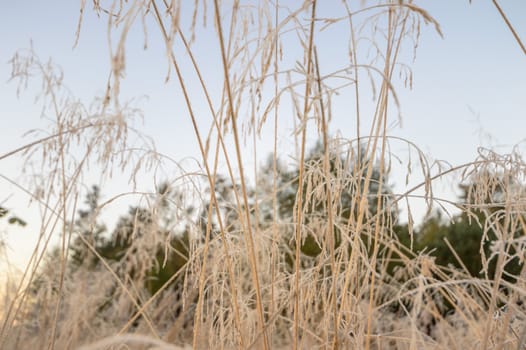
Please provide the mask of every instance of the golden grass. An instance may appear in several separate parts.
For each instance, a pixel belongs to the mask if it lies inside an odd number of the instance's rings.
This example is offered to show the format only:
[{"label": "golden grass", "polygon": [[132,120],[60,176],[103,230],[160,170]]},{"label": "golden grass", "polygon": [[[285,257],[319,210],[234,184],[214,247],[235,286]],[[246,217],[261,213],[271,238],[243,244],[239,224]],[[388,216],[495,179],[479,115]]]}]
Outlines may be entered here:
[{"label": "golden grass", "polygon": [[[12,60],[14,78],[23,86],[35,76],[42,79],[42,99],[54,118],[49,134],[5,154],[0,159],[19,156],[42,165],[34,184],[17,184],[34,197],[42,212],[40,238],[18,284],[6,286],[0,333],[0,348],[97,349],[142,348],[157,349],[253,349],[463,349],[520,349],[526,342],[526,315],[521,302],[526,294],[522,272],[514,284],[504,279],[506,261],[512,254],[509,248],[525,235],[523,197],[513,185],[522,182],[525,166],[519,154],[501,155],[488,151],[470,163],[433,172],[422,152],[411,142],[388,137],[388,127],[394,114],[398,118],[397,76],[403,66],[399,58],[407,43],[418,43],[421,24],[431,23],[440,35],[440,27],[431,14],[410,2],[381,2],[354,8],[346,1],[339,6],[343,17],[319,18],[326,3],[314,0],[284,5],[280,1],[194,3],[192,12],[180,1],[139,1],[114,3],[107,9],[94,0],[94,10],[107,17],[109,33],[118,33],[106,95],[95,101],[96,109],[89,111],[77,102],[63,86],[59,69],[41,62],[32,50],[17,53]],[[184,196],[170,198],[167,204],[146,194],[153,220],[149,225],[134,229],[128,252],[119,260],[105,260],[89,237],[82,234],[74,223],[86,169],[95,165],[108,180],[117,171],[129,171],[131,177],[150,171],[171,155],[158,154],[151,141],[133,127],[134,119],[142,116],[140,111],[118,100],[126,59],[125,50],[128,34],[139,18],[146,24],[152,18],[163,36],[169,67],[175,74],[199,149],[205,184],[198,175],[182,172],[173,187],[202,197],[198,204],[206,216],[205,228],[189,214],[176,217],[186,223],[190,236],[186,264],[151,296],[145,289],[150,271],[160,268],[155,253],[177,254],[162,232],[172,232],[165,219],[194,202]],[[500,245],[495,245],[495,256],[483,257],[486,269],[491,259],[498,261],[495,277],[472,277],[466,269],[438,266],[427,252],[415,253],[400,243],[394,232],[396,206],[423,189],[426,205],[441,204],[432,194],[433,183],[453,172],[474,183],[471,203],[457,204],[469,216],[481,211],[489,216],[484,230],[497,232]],[[424,181],[402,194],[385,195],[391,165],[390,142],[405,142],[418,153]],[[271,171],[266,177],[254,166],[255,185],[249,184],[245,136],[253,136],[254,156],[257,160],[257,143],[273,110]],[[350,98],[356,108],[349,117],[357,129],[352,137],[330,137],[330,126],[335,114],[332,104],[336,92]],[[299,184],[290,216],[279,213],[280,193],[291,184],[280,182],[280,158],[295,156]],[[337,38],[335,45],[348,45],[347,67],[332,67],[322,59],[324,44],[318,37],[337,25],[350,37]],[[219,51],[202,58],[195,55],[191,42],[202,33],[197,25],[199,15],[211,23],[204,30],[214,31]],[[296,154],[278,154],[280,123],[292,107]],[[223,85],[217,97],[200,70],[212,58],[222,65]],[[78,241],[99,264],[71,268],[71,247]],[[311,133],[322,140],[322,163],[306,161]],[[197,104],[207,104],[209,128],[202,131],[196,113]],[[301,248],[308,237],[314,237],[322,252],[308,257]],[[364,110],[368,85],[374,92],[374,113],[368,116]],[[206,100],[191,97],[188,80],[195,78]],[[503,188],[504,197],[497,202],[486,202],[497,185]],[[89,227],[93,232],[98,214],[120,196],[99,205]],[[227,199],[220,192],[224,176],[234,185]],[[495,185],[485,174],[499,172],[507,181]],[[60,245],[50,253],[50,239],[60,234]],[[342,197],[351,190],[353,198],[343,206]],[[452,305],[453,313],[443,314],[444,302]],[[388,266],[395,260],[402,263],[392,272]],[[186,52],[175,52],[174,44],[181,43]],[[226,163],[227,175],[218,170],[220,162]],[[86,5],[82,1],[78,35]],[[365,135],[359,130],[369,123],[370,131]],[[203,195],[199,186],[213,189]],[[519,38],[499,8],[520,45]],[[408,177],[415,165],[407,163]],[[191,181],[194,187],[188,190],[184,181]],[[296,59],[289,67],[287,54]],[[191,65],[180,63],[189,57]],[[446,242],[462,265],[453,247]],[[370,59],[363,53],[375,52]]]}]

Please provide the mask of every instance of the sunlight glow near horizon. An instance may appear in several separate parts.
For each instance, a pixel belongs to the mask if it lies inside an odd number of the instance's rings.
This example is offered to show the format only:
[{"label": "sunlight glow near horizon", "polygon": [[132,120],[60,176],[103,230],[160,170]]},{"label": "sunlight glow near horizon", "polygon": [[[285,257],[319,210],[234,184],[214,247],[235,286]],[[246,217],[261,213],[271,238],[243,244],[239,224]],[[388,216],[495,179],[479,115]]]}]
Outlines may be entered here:
[{"label": "sunlight glow near horizon", "polygon": [[[414,75],[413,91],[398,84],[397,91],[401,104],[402,127],[393,126],[388,133],[413,141],[433,159],[444,159],[455,165],[474,160],[478,146],[491,147],[500,152],[510,152],[511,148],[525,139],[526,121],[526,59],[505,24],[490,1],[450,1],[419,1],[418,5],[427,10],[440,23],[444,36],[442,40],[430,25],[423,27],[415,63],[408,54],[405,62],[411,64]],[[36,53],[45,61],[50,57],[63,68],[65,83],[77,97],[87,104],[97,95],[103,95],[109,68],[109,58],[105,18],[97,18],[87,5],[78,46],[72,50],[78,17],[79,3],[68,1],[52,4],[41,2],[18,1],[0,5],[0,33],[5,33],[0,56],[0,120],[3,124],[1,155],[32,140],[21,136],[30,129],[46,127],[47,122],[40,119],[41,109],[34,101],[33,88],[16,98],[16,84],[8,82],[11,68],[6,63],[17,49],[28,47],[31,39]],[[177,160],[188,158],[200,159],[190,122],[179,97],[173,97],[179,91],[173,73],[169,82],[165,83],[168,65],[157,28],[151,24],[148,31],[148,50],[142,50],[144,38],[140,25],[136,25],[128,41],[126,76],[122,83],[123,100],[136,98],[145,115],[144,122],[135,125],[156,141],[157,150]],[[38,230],[37,224],[28,219],[29,225],[22,229],[7,228],[8,255],[15,266],[24,266]],[[37,215],[39,211],[27,207],[29,197],[0,178],[1,203],[23,217]],[[340,133],[347,138],[356,137],[355,122],[350,116],[355,111],[343,102],[336,102],[343,107],[334,110],[334,122],[331,126],[331,133]],[[526,2],[518,0],[501,4],[522,39],[526,41]],[[16,181],[20,175],[20,160],[4,158],[1,162],[1,174]],[[204,65],[204,74],[218,90],[221,86],[222,75],[215,60]],[[293,151],[290,125],[280,130],[279,146]],[[271,142],[265,139],[258,146],[258,164],[262,163],[272,149]],[[197,40],[198,56],[203,57],[207,45],[217,45],[212,37]],[[391,180],[397,192],[404,192],[405,181],[402,175],[393,173]],[[320,54],[321,68],[340,63],[331,61],[330,51]],[[452,188],[446,184],[443,189],[437,186],[436,196],[454,196]],[[419,218],[425,213],[425,208],[416,201],[412,214]],[[248,169],[254,169],[249,138],[246,157]],[[393,152],[405,154],[407,146],[393,144]],[[333,11],[340,1],[334,1],[321,10]],[[86,180],[86,187],[99,180],[96,176]],[[207,129],[210,120],[201,120],[203,129]],[[364,122],[362,133],[368,133],[369,123]],[[127,183],[120,183],[116,191],[129,187]],[[203,106],[198,106],[198,112],[207,115]],[[140,189],[153,189],[150,182]],[[315,134],[310,133],[310,143],[314,142]],[[397,119],[393,107],[391,120]],[[253,178],[253,170],[246,175]],[[372,112],[364,109],[365,115]]]}]

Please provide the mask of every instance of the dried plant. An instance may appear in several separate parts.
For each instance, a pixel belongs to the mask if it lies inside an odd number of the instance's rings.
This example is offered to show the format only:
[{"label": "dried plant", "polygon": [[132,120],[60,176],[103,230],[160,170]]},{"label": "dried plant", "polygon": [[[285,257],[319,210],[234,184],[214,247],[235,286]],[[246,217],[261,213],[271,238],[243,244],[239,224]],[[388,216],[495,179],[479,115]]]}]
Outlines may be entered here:
[{"label": "dried plant", "polygon": [[[416,51],[422,25],[431,24],[440,36],[440,27],[431,14],[411,1],[342,2],[328,18],[325,1],[285,2],[153,1],[93,2],[93,11],[107,19],[112,62],[105,93],[87,109],[66,89],[60,69],[51,62],[43,63],[31,49],[16,53],[11,62],[20,92],[37,78],[41,84],[40,100],[49,126],[45,131],[31,131],[33,141],[0,157],[24,157],[31,181],[16,184],[41,207],[40,239],[17,287],[10,284],[3,302],[0,348],[165,349],[193,348],[400,349],[521,348],[525,344],[524,233],[525,229],[524,186],[525,163],[518,152],[506,155],[483,149],[474,162],[454,167],[431,163],[413,142],[389,136],[388,126],[400,119],[397,89],[412,86],[412,72],[401,53]],[[128,33],[139,24],[147,35],[159,31],[165,45],[169,79],[176,79],[201,155],[199,172],[186,171],[182,164],[170,161],[178,175],[152,193],[140,193],[136,188],[100,203],[96,190],[90,194],[86,210],[79,199],[86,194],[85,176],[94,169],[109,181],[117,172],[127,174],[133,184],[141,180],[141,174],[156,174],[173,155],[158,153],[152,141],[133,126],[143,117],[140,109],[120,100],[120,88],[126,67]],[[433,195],[433,184],[452,173],[466,184],[466,201],[452,204],[484,231],[480,244],[483,274],[474,277],[447,239],[446,243],[461,267],[438,265],[432,251],[412,249],[414,237],[410,207],[407,236],[398,235],[398,206],[418,196],[429,209],[449,202]],[[417,166],[410,161],[416,153],[423,180],[403,193],[392,193],[388,179],[393,163],[405,161],[408,184]],[[139,200],[110,233],[101,222],[101,215],[123,197]],[[274,153],[262,171],[258,170],[258,139],[271,139]],[[211,60],[223,70],[220,88],[208,81],[202,69]],[[344,118],[355,128],[354,136],[342,131],[331,135],[332,120]],[[200,57],[194,45],[212,32],[216,46]],[[328,44],[321,38],[334,29],[349,36]],[[328,52],[335,45],[346,46],[340,59],[332,61]],[[391,143],[407,144],[409,155],[392,154]],[[342,97],[352,103],[353,110],[339,111]],[[207,105],[208,116],[196,116],[196,105]],[[77,37],[88,6],[83,0]],[[506,267],[519,260],[520,271],[514,274]],[[281,144],[290,145],[296,152],[278,152]],[[311,139],[321,139],[315,151],[309,153]],[[198,99],[191,94],[196,85],[203,91]],[[61,241],[53,250],[50,242],[57,235]],[[372,96],[372,116],[364,111]],[[283,139],[281,131],[292,134],[293,142]],[[254,150],[250,156],[243,150],[249,146]]]}]

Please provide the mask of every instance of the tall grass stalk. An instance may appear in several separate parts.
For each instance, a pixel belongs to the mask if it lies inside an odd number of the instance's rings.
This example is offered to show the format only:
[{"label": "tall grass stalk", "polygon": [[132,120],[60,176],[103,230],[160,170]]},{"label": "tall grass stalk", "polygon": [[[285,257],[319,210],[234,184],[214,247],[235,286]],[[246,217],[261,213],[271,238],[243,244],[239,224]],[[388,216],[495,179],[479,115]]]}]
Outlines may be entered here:
[{"label": "tall grass stalk", "polygon": [[[81,104],[65,86],[60,68],[40,60],[32,49],[16,53],[11,62],[20,89],[36,80],[43,86],[39,100],[48,114],[49,130],[29,133],[33,140],[0,156],[0,161],[17,157],[25,161],[25,171],[38,164],[29,182],[0,177],[30,196],[41,212],[39,234],[32,255],[16,286],[9,280],[2,303],[0,348],[163,349],[449,349],[453,348],[520,349],[526,341],[524,235],[526,228],[524,198],[525,164],[520,153],[501,154],[481,148],[478,158],[465,164],[450,166],[430,161],[414,142],[390,135],[390,126],[401,117],[397,92],[406,80],[410,87],[413,77],[403,52],[416,50],[423,25],[430,24],[440,36],[440,27],[430,13],[411,2],[335,3],[336,13],[324,2],[243,1],[114,1],[107,7],[93,0],[93,11],[107,19],[111,67],[104,95],[94,99],[90,108]],[[148,35],[161,35],[170,71],[178,83],[173,95],[184,103],[200,155],[198,169],[191,169],[156,149],[153,141],[134,126],[143,116],[140,109],[122,99],[128,40],[138,21]],[[456,209],[483,231],[480,247],[482,274],[473,276],[454,243],[443,242],[461,267],[439,265],[429,249],[414,250],[413,223],[409,201],[416,199],[431,212],[433,208]],[[116,173],[128,175],[132,185],[150,176],[157,187],[159,173],[177,174],[154,194],[133,188],[95,205],[87,215],[83,208],[89,174],[93,169],[110,184]],[[116,229],[99,237],[101,214],[125,199],[134,200],[130,213],[117,222]],[[454,174],[459,183],[469,183],[463,202],[434,196],[434,184]],[[405,191],[390,193],[389,175],[398,161],[407,172]],[[206,74],[210,61],[221,71],[219,89]],[[404,223],[398,208],[408,202],[408,232],[397,232]],[[523,50],[522,43],[496,0],[494,4]],[[82,2],[76,45],[82,45],[81,27],[87,4]],[[273,150],[265,169],[257,162],[260,154]],[[519,260],[522,271],[509,275],[508,263]],[[350,130],[336,130],[334,119],[344,120]],[[393,144],[409,148],[408,154],[395,154]],[[281,152],[282,146],[294,144],[295,152]],[[207,38],[205,56],[200,49],[202,36]],[[325,40],[332,29],[336,34],[329,46]],[[334,45],[347,45],[347,52],[335,50]],[[316,139],[320,148],[309,151]],[[247,139],[254,147],[248,154]],[[201,97],[192,94],[196,86]]]}]

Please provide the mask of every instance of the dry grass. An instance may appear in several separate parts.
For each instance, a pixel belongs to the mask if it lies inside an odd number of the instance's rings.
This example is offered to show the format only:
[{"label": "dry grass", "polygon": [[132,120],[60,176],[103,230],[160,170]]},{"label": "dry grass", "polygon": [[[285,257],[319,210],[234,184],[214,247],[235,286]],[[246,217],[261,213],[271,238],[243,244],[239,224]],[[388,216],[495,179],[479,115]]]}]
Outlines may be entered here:
[{"label": "dry grass", "polygon": [[[9,284],[4,295],[0,334],[0,348],[97,349],[179,349],[183,348],[338,349],[521,349],[526,342],[525,283],[522,273],[513,284],[502,278],[512,244],[522,262],[524,255],[524,197],[514,185],[524,181],[525,164],[519,154],[501,155],[484,150],[474,162],[453,168],[430,168],[424,155],[409,141],[390,138],[387,131],[393,117],[398,118],[397,76],[411,82],[411,70],[399,60],[402,51],[416,49],[422,24],[432,24],[440,34],[440,27],[429,13],[410,2],[381,2],[359,6],[350,1],[340,5],[340,17],[323,18],[324,3],[319,1],[287,2],[290,8],[277,1],[234,2],[188,2],[139,0],[130,2],[115,1],[105,9],[99,1],[93,1],[94,10],[107,18],[109,31],[119,36],[112,46],[112,66],[105,96],[95,100],[91,109],[80,105],[64,87],[58,68],[41,62],[32,50],[18,52],[13,59],[13,76],[22,88],[33,79],[41,79],[41,98],[53,120],[46,135],[36,135],[34,141],[0,157],[22,157],[41,166],[33,183],[19,184],[41,207],[40,239],[18,285]],[[140,111],[119,101],[119,90],[125,67],[127,35],[136,22],[155,24],[165,44],[170,72],[179,84],[202,158],[200,175],[182,171],[172,186],[186,193],[163,202],[145,194],[141,198],[149,203],[153,222],[135,230],[126,256],[119,260],[103,259],[90,237],[82,234],[73,223],[83,192],[83,177],[89,167],[97,167],[108,180],[116,172],[128,172],[133,180],[137,174],[154,170],[168,155],[158,154],[152,142],[133,128],[135,118],[142,118]],[[491,260],[497,260],[496,276],[475,278],[465,270],[438,266],[430,255],[410,252],[393,234],[397,205],[423,190],[423,201],[430,206],[441,202],[433,196],[433,183],[453,172],[475,184],[461,209],[476,219],[477,210],[488,214],[485,231],[494,230],[498,236],[493,256],[483,257],[486,268]],[[187,224],[190,233],[189,254],[185,266],[152,296],[142,287],[148,283],[148,272],[159,267],[155,255],[160,247],[168,255],[174,253],[164,232],[178,231],[167,224],[169,216]],[[424,181],[402,194],[385,195],[393,156],[390,152],[391,142],[405,142],[417,153]],[[275,150],[266,177],[254,168],[255,189],[248,182],[250,172],[243,149],[252,137],[257,161],[257,139],[268,130]],[[293,215],[281,215],[278,209],[279,193],[288,185],[279,181],[281,157],[292,156],[299,171]],[[356,135],[335,138],[329,134],[330,123],[340,111],[332,110],[338,93],[351,101],[356,108],[346,116],[357,128]],[[336,26],[349,37],[339,38],[338,45],[348,45],[345,67],[331,67],[319,37]],[[218,51],[205,57],[195,57],[190,38],[199,40],[201,16],[215,34]],[[280,126],[293,110],[295,154],[278,154]],[[218,96],[208,84],[199,67],[212,58],[221,63],[224,80]],[[99,264],[72,269],[70,247],[78,241]],[[322,163],[307,163],[309,134],[322,140]],[[322,251],[314,257],[305,256],[300,249],[309,234],[315,237]],[[192,214],[179,210],[196,203],[207,216],[203,228]],[[208,105],[208,129],[200,128],[195,109],[198,104]],[[227,200],[218,192],[220,174],[234,184]],[[193,99],[187,86],[191,78],[200,85],[204,98]],[[92,232],[98,215],[121,195],[99,205],[88,227]],[[374,115],[367,115],[362,106],[369,101],[374,96]],[[331,172],[331,160],[336,153],[344,163]],[[50,239],[59,234],[61,244],[50,253]],[[395,255],[403,264],[389,273],[389,264]],[[503,196],[488,203],[497,186],[503,189]],[[352,188],[353,197],[343,208],[341,198]],[[500,173],[504,182],[497,184],[487,173]],[[442,311],[446,301],[455,311],[445,316]],[[181,45],[187,52],[175,52],[175,44]],[[415,166],[409,162],[406,166],[409,176]],[[365,135],[358,132],[366,126],[370,131]],[[89,7],[83,1],[81,14]],[[336,232],[342,244],[335,244]],[[224,163],[226,171],[217,170]]]}]

